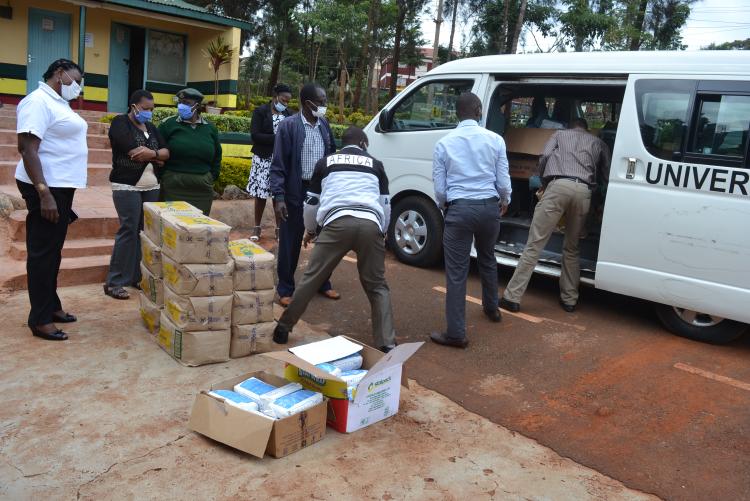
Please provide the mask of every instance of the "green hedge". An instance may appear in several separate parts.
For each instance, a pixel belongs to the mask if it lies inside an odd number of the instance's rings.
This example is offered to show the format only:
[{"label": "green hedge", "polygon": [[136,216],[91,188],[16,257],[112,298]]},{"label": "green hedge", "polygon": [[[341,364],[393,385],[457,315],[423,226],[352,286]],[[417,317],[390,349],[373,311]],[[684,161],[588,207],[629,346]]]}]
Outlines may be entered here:
[{"label": "green hedge", "polygon": [[244,190],[248,182],[251,166],[251,160],[242,158],[230,157],[223,157],[221,164],[221,169],[219,178],[214,183],[214,190],[219,193],[223,193],[225,187],[229,185],[234,185]]},{"label": "green hedge", "polygon": [[[220,115],[214,115],[203,113],[201,116],[207,121],[213,123],[220,132],[236,132],[249,133],[251,119],[248,117],[224,114]],[[161,107],[155,107],[153,114],[152,122],[157,125],[165,119],[177,114],[177,108]]]}]

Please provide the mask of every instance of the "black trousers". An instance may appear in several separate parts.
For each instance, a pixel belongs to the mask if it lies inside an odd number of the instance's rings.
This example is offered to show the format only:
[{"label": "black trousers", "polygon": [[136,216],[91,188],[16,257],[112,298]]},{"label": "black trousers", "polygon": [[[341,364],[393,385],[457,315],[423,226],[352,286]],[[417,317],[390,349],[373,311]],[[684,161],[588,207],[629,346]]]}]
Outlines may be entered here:
[{"label": "black trousers", "polygon": [[28,210],[26,221],[27,270],[28,290],[31,307],[28,319],[28,326],[34,326],[52,323],[52,314],[63,309],[57,293],[57,281],[62,255],[62,251],[71,217],[71,211],[75,188],[50,188],[50,192],[53,196],[58,207],[59,219],[57,223],[53,223],[43,218],[41,214],[40,199],[36,190],[32,184],[16,181]]}]

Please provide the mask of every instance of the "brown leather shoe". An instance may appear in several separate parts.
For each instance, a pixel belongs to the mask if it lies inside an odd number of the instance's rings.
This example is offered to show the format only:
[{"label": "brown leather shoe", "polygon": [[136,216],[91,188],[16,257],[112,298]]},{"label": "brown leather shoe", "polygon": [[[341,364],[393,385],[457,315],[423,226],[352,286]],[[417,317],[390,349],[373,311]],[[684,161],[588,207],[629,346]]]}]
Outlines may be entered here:
[{"label": "brown leather shoe", "polygon": [[434,342],[438,344],[459,348],[466,348],[469,344],[467,338],[460,339],[452,338],[448,337],[446,333],[440,332],[432,332],[430,335],[430,339]]},{"label": "brown leather shoe", "polygon": [[279,304],[283,307],[287,307],[291,304],[292,300],[292,296],[286,296],[284,297],[280,297],[279,300]]},{"label": "brown leather shoe", "polygon": [[341,297],[340,293],[333,289],[329,289],[329,290],[321,292],[320,293],[329,299],[335,300],[339,300]]}]

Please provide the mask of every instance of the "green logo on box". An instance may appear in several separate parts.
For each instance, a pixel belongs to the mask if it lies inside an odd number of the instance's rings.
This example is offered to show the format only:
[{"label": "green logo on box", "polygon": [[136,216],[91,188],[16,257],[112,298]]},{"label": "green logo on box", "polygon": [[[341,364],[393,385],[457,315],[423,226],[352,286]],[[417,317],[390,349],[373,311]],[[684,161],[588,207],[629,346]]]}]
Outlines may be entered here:
[{"label": "green logo on box", "polygon": [[385,379],[373,382],[371,382],[368,386],[368,393],[373,391],[378,388],[378,387],[386,384],[390,382],[392,378],[390,376],[386,378]]}]

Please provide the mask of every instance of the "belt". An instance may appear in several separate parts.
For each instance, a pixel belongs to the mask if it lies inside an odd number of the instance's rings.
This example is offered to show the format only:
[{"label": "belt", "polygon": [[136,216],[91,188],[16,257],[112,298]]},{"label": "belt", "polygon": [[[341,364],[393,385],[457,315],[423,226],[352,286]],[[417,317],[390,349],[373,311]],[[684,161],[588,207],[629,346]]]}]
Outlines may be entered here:
[{"label": "belt", "polygon": [[457,199],[447,202],[446,206],[461,205],[497,205],[499,198],[497,197],[493,197],[485,199]]},{"label": "belt", "polygon": [[586,185],[589,189],[591,189],[591,185],[587,182],[577,177],[571,176],[551,176],[547,178],[544,179],[548,183],[555,180],[570,180],[575,182],[578,183]]}]

